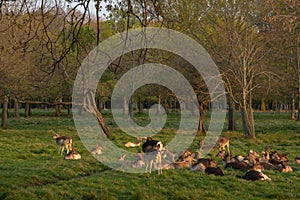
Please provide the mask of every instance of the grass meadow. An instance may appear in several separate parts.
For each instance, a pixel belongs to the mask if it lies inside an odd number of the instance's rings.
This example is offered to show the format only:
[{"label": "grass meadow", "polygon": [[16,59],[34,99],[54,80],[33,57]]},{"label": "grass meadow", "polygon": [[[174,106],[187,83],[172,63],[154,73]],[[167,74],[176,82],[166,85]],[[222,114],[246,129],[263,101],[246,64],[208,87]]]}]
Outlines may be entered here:
[{"label": "grass meadow", "polygon": [[[8,129],[0,129],[0,199],[300,199],[300,166],[294,162],[295,155],[300,155],[300,122],[289,120],[289,113],[255,113],[257,137],[255,140],[249,140],[243,137],[241,131],[241,120],[238,114],[237,119],[238,130],[233,132],[227,132],[225,123],[223,134],[230,138],[231,151],[235,154],[247,154],[251,148],[261,152],[266,145],[283,153],[288,153],[291,166],[295,172],[289,173],[281,173],[277,171],[264,171],[273,181],[264,181],[250,182],[241,178],[245,172],[228,169],[224,170],[225,176],[219,177],[193,172],[187,169],[164,170],[162,175],[157,175],[156,171],[151,174],[134,174],[117,171],[104,166],[93,157],[83,146],[76,131],[72,117],[65,114],[59,117],[54,116],[53,111],[45,111],[33,109],[31,117],[26,118],[22,117],[18,119],[10,118]],[[54,133],[58,133],[72,137],[74,146],[82,156],[82,160],[64,160],[62,156],[57,153],[57,147],[53,138]],[[172,138],[178,126],[179,116],[175,114],[170,114],[165,128],[153,138],[166,142]],[[132,139],[120,130],[114,122],[110,113],[106,111],[104,116],[110,129],[114,135],[112,140],[120,146]],[[148,124],[149,118],[145,115],[136,115],[136,120],[141,124]],[[202,137],[196,137],[191,147],[194,152],[198,147],[196,143]],[[214,157],[217,150],[213,150],[210,155]],[[131,151],[138,151],[141,147],[137,147]],[[221,160],[216,158],[220,164]]]}]

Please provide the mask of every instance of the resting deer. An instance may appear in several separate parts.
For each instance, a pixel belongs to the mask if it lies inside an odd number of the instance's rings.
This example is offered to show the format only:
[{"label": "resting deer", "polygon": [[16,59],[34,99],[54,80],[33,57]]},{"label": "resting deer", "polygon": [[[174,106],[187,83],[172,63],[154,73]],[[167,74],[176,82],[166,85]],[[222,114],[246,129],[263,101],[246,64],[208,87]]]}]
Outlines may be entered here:
[{"label": "resting deer", "polygon": [[98,144],[97,144],[95,148],[91,150],[91,153],[95,155],[100,154],[102,154],[103,150],[103,147]]},{"label": "resting deer", "polygon": [[138,139],[137,143],[131,142],[127,142],[125,145],[125,147],[136,147],[140,146],[142,141],[141,138],[138,138]]},{"label": "resting deer", "polygon": [[68,154],[72,147],[72,139],[69,137],[65,136],[61,136],[58,134],[56,134],[52,137],[56,140],[56,144],[58,145],[58,152],[59,154],[63,154],[64,148],[68,149],[67,150],[67,154]]},{"label": "resting deer", "polygon": [[65,156],[64,159],[69,159],[76,160],[81,159],[81,155],[79,154],[75,148],[73,148],[70,153]]},{"label": "resting deer", "polygon": [[300,156],[299,155],[294,158],[296,159],[294,159],[297,164],[300,164]]},{"label": "resting deer", "polygon": [[258,180],[271,180],[268,176],[263,173],[262,174],[263,167],[259,164],[254,164],[251,170],[247,171],[243,178],[247,180],[255,181]]}]

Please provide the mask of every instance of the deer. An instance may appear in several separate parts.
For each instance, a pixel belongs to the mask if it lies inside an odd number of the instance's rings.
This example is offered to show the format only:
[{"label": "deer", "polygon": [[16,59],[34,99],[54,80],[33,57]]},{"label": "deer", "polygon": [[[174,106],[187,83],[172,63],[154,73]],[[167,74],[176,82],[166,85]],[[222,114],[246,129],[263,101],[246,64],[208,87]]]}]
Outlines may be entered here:
[{"label": "deer", "polygon": [[149,168],[149,173],[151,173],[153,162],[155,162],[157,166],[158,170],[158,174],[162,174],[162,155],[164,148],[162,141],[154,140],[150,137],[147,137],[147,138],[146,142],[142,145],[142,151],[143,151],[145,155],[144,157],[146,164],[146,169],[145,171],[147,174],[148,170],[148,166]]},{"label": "deer", "polygon": [[69,154],[67,154],[64,158],[64,159],[68,160],[71,159],[73,160],[77,160],[81,159],[81,155],[79,154],[75,148],[72,148]]},{"label": "deer", "polygon": [[294,158],[296,159],[294,159],[297,164],[300,164],[300,156],[299,155]]},{"label": "deer", "polygon": [[225,150],[225,146],[226,147],[228,155],[229,154],[230,154],[229,142],[229,138],[227,137],[222,137],[218,139],[217,143],[219,146],[219,151],[221,152]]},{"label": "deer", "polygon": [[61,154],[62,155],[64,151],[64,149],[65,147],[67,151],[67,155],[68,154],[72,147],[72,138],[65,136],[61,136],[58,134],[56,134],[52,137],[55,139],[56,143],[58,146],[58,154]]},{"label": "deer", "polygon": [[138,139],[137,143],[131,142],[127,142],[125,145],[125,147],[136,147],[140,146],[142,141],[141,138],[138,138]]},{"label": "deer", "polygon": [[103,147],[98,144],[97,144],[95,148],[91,150],[91,153],[95,155],[103,154],[102,153],[103,151]]},{"label": "deer", "polygon": [[272,179],[268,177],[268,176],[263,173],[262,174],[263,167],[259,164],[254,164],[250,170],[246,172],[246,173],[243,177],[244,179],[253,181],[260,180],[270,180]]}]

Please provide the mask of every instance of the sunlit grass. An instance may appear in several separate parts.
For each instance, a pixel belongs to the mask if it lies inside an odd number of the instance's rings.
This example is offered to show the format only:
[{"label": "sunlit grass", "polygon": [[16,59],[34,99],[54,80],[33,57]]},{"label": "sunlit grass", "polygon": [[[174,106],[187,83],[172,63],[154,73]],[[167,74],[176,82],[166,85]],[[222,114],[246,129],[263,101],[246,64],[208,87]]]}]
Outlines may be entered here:
[{"label": "sunlit grass", "polygon": [[[251,148],[261,152],[267,144],[280,152],[289,153],[290,163],[295,172],[285,174],[275,171],[266,171],[265,173],[272,178],[272,181],[264,182],[250,182],[242,179],[244,172],[229,169],[225,171],[225,177],[219,177],[192,172],[188,170],[176,170],[164,171],[160,177],[155,171],[151,174],[133,174],[116,171],[105,166],[92,157],[82,144],[78,135],[71,116],[64,115],[56,118],[53,113],[33,109],[33,114],[30,118],[9,119],[9,125],[7,129],[0,129],[0,199],[126,199],[300,199],[300,166],[293,162],[293,158],[300,153],[299,149],[300,141],[300,122],[289,120],[287,113],[255,113],[257,135],[257,139],[251,140],[244,138],[241,132],[241,123],[239,114],[237,115],[238,123],[238,130],[233,132],[226,131],[226,123],[223,134],[230,137],[232,154],[241,154],[246,155]],[[57,154],[57,147],[52,137],[56,132],[72,137],[75,146],[82,156],[82,160],[72,161],[63,160],[63,156]],[[111,114],[107,111],[104,116],[110,129],[114,133],[113,142],[123,149],[126,141],[135,141],[134,137],[127,135],[118,128],[112,118]],[[172,139],[178,127],[179,115],[170,114],[165,129],[154,137],[166,143]],[[136,115],[136,120],[143,124],[149,123],[146,115]],[[191,147],[193,151],[198,148],[197,142],[202,136],[196,138]],[[137,152],[141,147],[131,149],[131,151]],[[216,149],[210,154],[214,159]]]}]

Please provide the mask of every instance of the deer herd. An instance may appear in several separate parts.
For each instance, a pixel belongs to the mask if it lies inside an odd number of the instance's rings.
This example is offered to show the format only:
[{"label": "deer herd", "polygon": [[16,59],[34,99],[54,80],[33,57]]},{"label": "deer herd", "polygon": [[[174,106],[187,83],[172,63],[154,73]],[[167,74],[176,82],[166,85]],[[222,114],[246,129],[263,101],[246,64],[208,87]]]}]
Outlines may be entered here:
[{"label": "deer herd", "polygon": [[[162,174],[162,170],[173,169],[182,169],[187,168],[194,172],[198,172],[206,174],[213,174],[219,176],[224,176],[224,170],[230,168],[234,170],[245,171],[243,178],[247,180],[272,180],[268,176],[263,173],[263,170],[276,170],[280,172],[292,172],[293,170],[288,164],[289,162],[288,155],[280,153],[275,150],[271,150],[271,148],[267,145],[261,155],[256,150],[250,150],[248,155],[232,155],[230,151],[230,141],[228,137],[222,137],[217,140],[216,147],[218,147],[218,152],[215,157],[221,162],[222,161],[224,166],[221,168],[218,164],[217,160],[202,157],[202,153],[201,148],[204,147],[204,140],[200,140],[198,144],[200,148],[194,153],[189,149],[187,149],[176,156],[167,149],[166,149],[161,141],[152,139],[151,137],[147,137],[145,142],[142,144],[142,138],[138,138],[138,142],[127,142],[124,146],[128,148],[133,147],[138,147],[142,145],[142,149],[134,155],[134,161],[126,160],[126,154],[121,156],[118,161],[122,165],[126,165],[135,168],[145,168],[145,172],[151,173],[153,169],[157,170],[158,174]],[[72,138],[65,136],[60,136],[58,133],[53,136],[58,146],[58,153],[63,154],[65,148],[67,152],[64,159],[70,159],[77,160],[82,158],[75,148],[72,148]],[[91,153],[95,155],[103,153],[103,148],[98,144],[95,148],[90,150]],[[296,164],[300,164],[300,156],[297,156],[294,160]],[[174,157],[178,157],[176,161]]]}]

